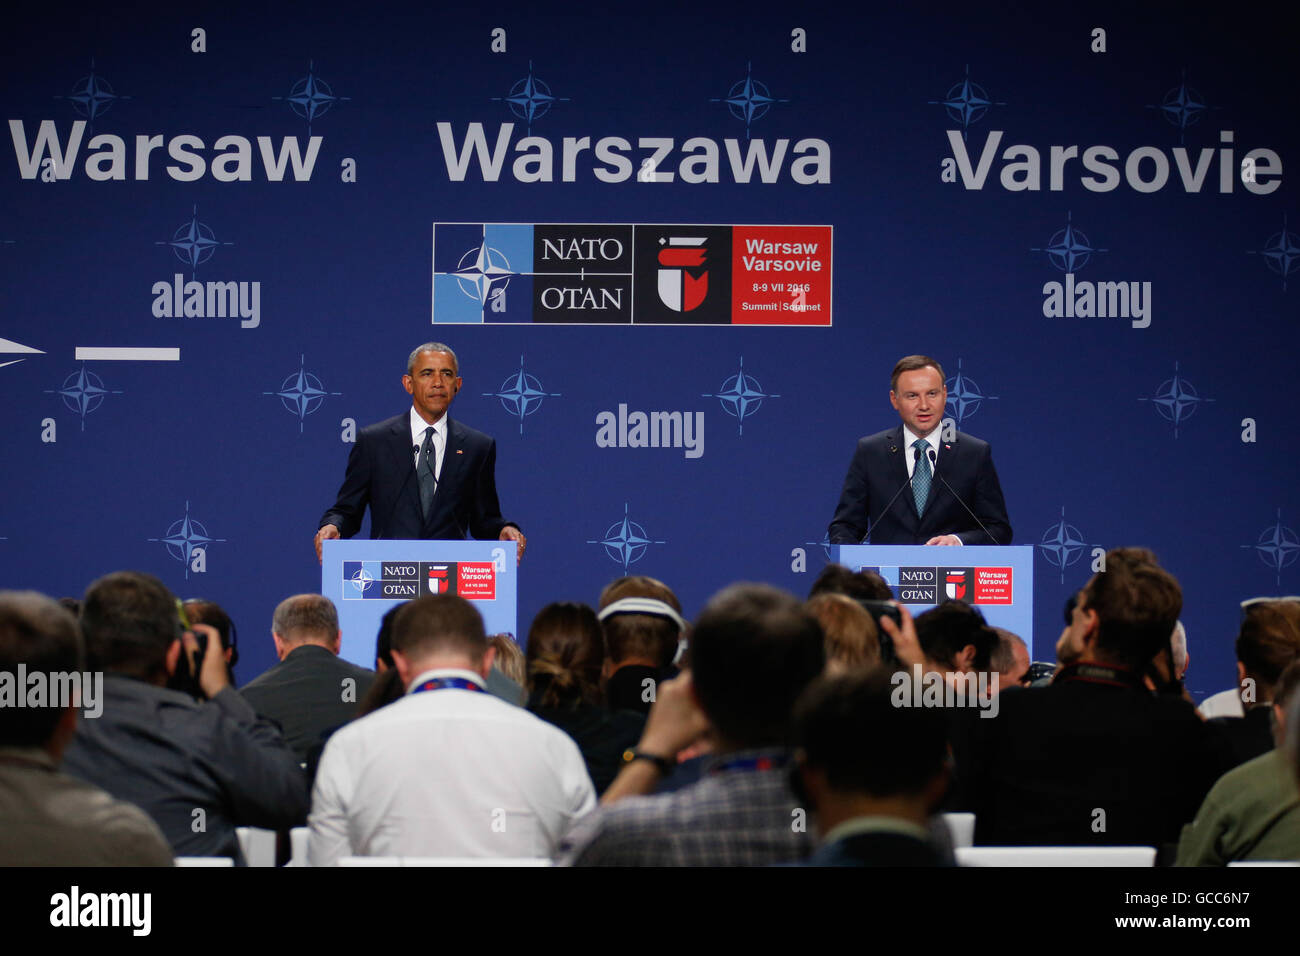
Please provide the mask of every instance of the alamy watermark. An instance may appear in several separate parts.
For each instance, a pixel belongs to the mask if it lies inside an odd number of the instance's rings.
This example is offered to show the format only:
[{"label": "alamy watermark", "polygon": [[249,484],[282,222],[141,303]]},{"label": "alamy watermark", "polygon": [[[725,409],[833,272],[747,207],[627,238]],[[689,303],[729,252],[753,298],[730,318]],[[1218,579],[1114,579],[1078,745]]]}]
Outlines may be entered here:
[{"label": "alamy watermark", "polygon": [[942,707],[951,708],[974,707],[979,709],[981,718],[995,718],[999,711],[999,673],[995,671],[961,672],[923,672],[922,664],[913,664],[912,673],[898,671],[891,676],[891,704],[896,707]]},{"label": "alamy watermark", "polygon": [[103,672],[49,672],[38,670],[29,671],[24,663],[19,663],[15,671],[0,671],[0,708],[40,708],[63,709],[74,707],[81,709],[83,717],[90,719],[100,717],[103,711]]}]

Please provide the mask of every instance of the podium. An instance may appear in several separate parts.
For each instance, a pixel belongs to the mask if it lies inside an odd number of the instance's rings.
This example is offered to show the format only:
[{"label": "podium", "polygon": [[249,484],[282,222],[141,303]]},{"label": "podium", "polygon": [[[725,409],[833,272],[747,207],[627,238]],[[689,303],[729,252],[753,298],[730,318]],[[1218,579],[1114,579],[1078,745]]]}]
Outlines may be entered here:
[{"label": "podium", "polygon": [[335,602],[342,632],[340,657],[365,668],[374,668],[376,639],[383,614],[396,605],[429,594],[456,594],[471,602],[483,616],[486,632],[517,634],[517,554],[514,542],[491,541],[334,539],[323,542],[321,593]]},{"label": "podium", "polygon": [[894,591],[896,600],[915,616],[947,599],[960,599],[980,610],[990,625],[1004,628],[1020,636],[1029,647],[1031,660],[1035,659],[1033,637],[1033,548],[1029,546],[960,546],[832,545],[831,558],[855,571],[866,569],[879,573]]}]

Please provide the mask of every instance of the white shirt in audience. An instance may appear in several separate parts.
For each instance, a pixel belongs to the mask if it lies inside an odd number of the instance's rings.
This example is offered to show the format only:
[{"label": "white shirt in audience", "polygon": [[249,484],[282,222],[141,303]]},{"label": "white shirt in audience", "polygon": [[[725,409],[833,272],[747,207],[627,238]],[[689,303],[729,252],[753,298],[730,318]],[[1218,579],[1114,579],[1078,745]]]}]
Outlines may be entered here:
[{"label": "white shirt in audience", "polygon": [[[552,857],[571,824],[596,807],[595,792],[577,744],[558,728],[485,692],[454,687],[413,693],[340,729],[329,740],[318,768],[309,820],[311,866],[333,865],[344,856],[453,857]],[[416,687],[433,677],[456,677],[484,686],[481,678],[470,670],[444,669],[423,672],[410,685]]]}]

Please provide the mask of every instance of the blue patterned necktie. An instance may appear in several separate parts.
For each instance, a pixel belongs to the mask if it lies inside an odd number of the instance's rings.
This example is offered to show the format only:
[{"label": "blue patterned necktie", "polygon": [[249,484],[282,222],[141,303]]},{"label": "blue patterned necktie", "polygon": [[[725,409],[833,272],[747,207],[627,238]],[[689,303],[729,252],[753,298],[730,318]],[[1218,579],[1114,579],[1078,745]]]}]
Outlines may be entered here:
[{"label": "blue patterned necktie", "polygon": [[923,439],[917,439],[911,446],[917,450],[918,455],[913,474],[913,492],[918,514],[923,513],[930,489],[931,483],[931,469],[928,454],[928,443]]},{"label": "blue patterned necktie", "polygon": [[427,519],[430,513],[437,483],[434,468],[436,458],[432,442],[432,437],[435,430],[433,426],[426,427],[424,440],[420,448],[419,459],[417,466],[417,476],[423,517]]}]

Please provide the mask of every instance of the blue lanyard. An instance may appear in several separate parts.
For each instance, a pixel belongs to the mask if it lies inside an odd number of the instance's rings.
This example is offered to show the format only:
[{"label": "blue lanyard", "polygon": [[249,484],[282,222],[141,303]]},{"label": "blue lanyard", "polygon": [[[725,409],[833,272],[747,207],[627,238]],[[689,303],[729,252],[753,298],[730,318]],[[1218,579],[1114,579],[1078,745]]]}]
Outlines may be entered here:
[{"label": "blue lanyard", "polygon": [[410,693],[414,694],[419,692],[446,689],[462,689],[479,692],[485,692],[483,688],[473,681],[465,678],[455,677],[439,677],[429,679],[413,689]]},{"label": "blue lanyard", "polygon": [[743,757],[721,762],[710,768],[710,773],[718,773],[735,770],[748,771],[763,771],[782,768],[786,762],[784,757],[766,755]]}]

